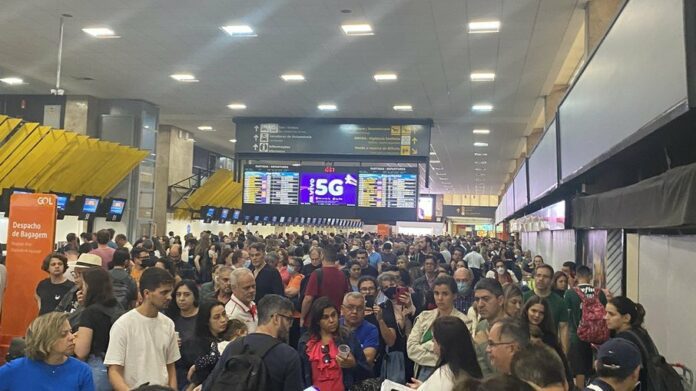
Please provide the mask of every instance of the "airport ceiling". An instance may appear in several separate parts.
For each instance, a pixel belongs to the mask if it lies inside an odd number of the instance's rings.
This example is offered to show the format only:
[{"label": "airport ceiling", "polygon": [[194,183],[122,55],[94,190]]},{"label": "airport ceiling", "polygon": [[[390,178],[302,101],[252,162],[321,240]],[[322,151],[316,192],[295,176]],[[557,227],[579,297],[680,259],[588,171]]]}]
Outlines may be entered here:
[{"label": "airport ceiling", "polygon": [[[62,85],[67,94],[86,94],[106,98],[145,99],[161,107],[160,124],[173,124],[191,132],[197,144],[230,156],[234,153],[234,116],[332,117],[361,118],[432,118],[434,122],[431,159],[441,163],[433,163],[431,192],[497,194],[519,155],[522,138],[531,131],[530,125],[562,64],[580,27],[576,22],[584,0],[147,0],[131,1],[97,0],[7,0],[0,15],[0,78],[15,76],[24,79],[23,85],[8,86],[0,82],[0,93],[47,93],[55,83],[59,18],[62,13],[73,16],[66,19]],[[469,22],[501,21],[498,33],[469,33]],[[342,29],[343,24],[370,24],[374,35],[347,36]],[[120,39],[99,39],[84,33],[82,28],[109,27]],[[221,26],[248,25],[256,36],[233,36],[221,30]],[[494,81],[471,81],[472,72],[495,73]],[[300,72],[306,79],[301,82],[285,82],[280,75]],[[396,73],[397,81],[377,82],[373,76],[378,73]],[[173,74],[192,74],[199,82],[180,82],[169,77]],[[324,102],[337,105],[337,111],[323,112],[316,107]],[[476,112],[471,108],[480,103],[494,106],[491,112]],[[396,112],[394,105],[412,105],[412,112]],[[226,107],[232,103],[243,103],[247,109],[234,111]],[[489,129],[491,134],[473,134],[473,129]],[[198,131],[199,126],[213,126],[214,132]],[[488,147],[474,147],[474,142],[487,143]]]}]

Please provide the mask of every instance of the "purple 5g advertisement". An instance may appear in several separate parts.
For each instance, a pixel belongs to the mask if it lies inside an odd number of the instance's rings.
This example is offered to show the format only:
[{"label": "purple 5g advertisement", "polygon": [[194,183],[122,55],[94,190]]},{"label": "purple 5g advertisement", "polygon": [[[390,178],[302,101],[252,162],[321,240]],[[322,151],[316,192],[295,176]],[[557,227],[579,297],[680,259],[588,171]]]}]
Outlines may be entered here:
[{"label": "purple 5g advertisement", "polygon": [[309,173],[305,172],[300,174],[300,188],[299,201],[301,205],[342,206],[356,206],[357,194],[357,176],[351,173],[325,172],[315,172]]}]

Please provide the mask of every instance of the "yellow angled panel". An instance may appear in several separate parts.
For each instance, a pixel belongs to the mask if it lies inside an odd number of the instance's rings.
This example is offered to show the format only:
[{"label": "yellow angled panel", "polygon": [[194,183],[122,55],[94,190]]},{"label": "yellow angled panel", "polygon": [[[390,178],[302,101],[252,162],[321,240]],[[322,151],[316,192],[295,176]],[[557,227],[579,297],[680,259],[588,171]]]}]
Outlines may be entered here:
[{"label": "yellow angled panel", "polygon": [[1,124],[8,118],[10,117],[6,115],[1,115],[0,113],[0,124]]},{"label": "yellow angled panel", "polygon": [[[90,139],[86,136],[78,134],[69,141],[64,153],[58,156],[56,160],[35,183],[35,187],[43,189],[46,188],[57,191],[72,193],[74,189],[70,188],[62,180],[63,175],[72,173],[68,172],[68,167],[72,165],[76,161],[80,161],[84,162],[82,154],[82,146]],[[84,171],[84,166],[79,170]]]},{"label": "yellow angled panel", "polygon": [[114,170],[110,174],[110,180],[108,183],[104,183],[100,189],[95,189],[95,194],[103,197],[107,195],[127,176],[148,156],[149,151],[141,150],[122,146],[121,148],[126,148],[121,151],[123,162],[119,168]]},{"label": "yellow angled panel", "polygon": [[[24,178],[19,177],[16,181],[18,187],[24,187],[33,188],[29,184],[40,178],[44,172],[50,168],[51,163],[67,149],[69,141],[64,130],[56,130],[54,129],[40,142],[41,153],[32,153],[28,158],[27,163],[33,167],[33,171]],[[34,188],[37,191],[43,192],[50,191],[53,189],[40,189]]]},{"label": "yellow angled panel", "polygon": [[22,150],[15,153],[15,166],[10,168],[9,164],[4,165],[9,168],[8,173],[0,169],[0,175],[4,175],[0,181],[0,186],[5,187],[24,187],[29,180],[37,173],[37,167],[45,156],[55,150],[54,142],[54,138],[51,134],[51,128],[47,126],[39,126],[25,141],[22,146]]},{"label": "yellow angled panel", "polygon": [[16,169],[22,169],[19,165],[23,160],[32,150],[41,139],[48,131],[50,127],[29,126],[27,131],[12,137],[12,140],[18,140],[14,143],[14,148],[6,153],[5,157],[0,165],[0,187],[10,187],[14,184],[8,182],[6,179],[9,173]]},{"label": "yellow angled panel", "polygon": [[36,123],[24,123],[10,138],[0,149],[0,171],[7,160],[24,141],[39,125]]},{"label": "yellow angled panel", "polygon": [[[21,123],[21,119],[12,118],[8,118],[0,124],[0,141],[2,141]],[[4,148],[4,144],[0,149]]]}]

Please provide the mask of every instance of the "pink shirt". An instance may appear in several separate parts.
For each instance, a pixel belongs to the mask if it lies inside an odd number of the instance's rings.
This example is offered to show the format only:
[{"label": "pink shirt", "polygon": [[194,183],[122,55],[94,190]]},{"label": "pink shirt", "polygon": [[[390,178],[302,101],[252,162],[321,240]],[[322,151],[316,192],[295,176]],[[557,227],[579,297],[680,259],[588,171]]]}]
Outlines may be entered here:
[{"label": "pink shirt", "polygon": [[108,270],[108,264],[112,261],[113,255],[115,251],[113,248],[107,247],[102,248],[98,247],[98,248],[91,251],[90,250],[90,254],[94,254],[99,256],[102,260],[102,267],[106,270]]}]

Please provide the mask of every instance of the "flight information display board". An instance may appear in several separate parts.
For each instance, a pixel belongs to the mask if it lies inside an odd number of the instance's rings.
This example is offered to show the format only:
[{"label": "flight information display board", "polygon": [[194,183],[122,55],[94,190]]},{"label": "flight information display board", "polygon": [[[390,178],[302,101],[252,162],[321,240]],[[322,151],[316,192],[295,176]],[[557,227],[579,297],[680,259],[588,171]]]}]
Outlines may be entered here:
[{"label": "flight information display board", "polygon": [[287,166],[261,165],[248,166],[244,173],[244,188],[243,203],[255,205],[298,205],[299,181],[299,172],[296,170],[292,170]]},{"label": "flight information display board", "polygon": [[358,206],[366,208],[416,208],[417,203],[418,183],[417,173],[413,172],[408,172],[403,168],[371,168],[367,170],[362,170],[359,174],[359,187]]}]

